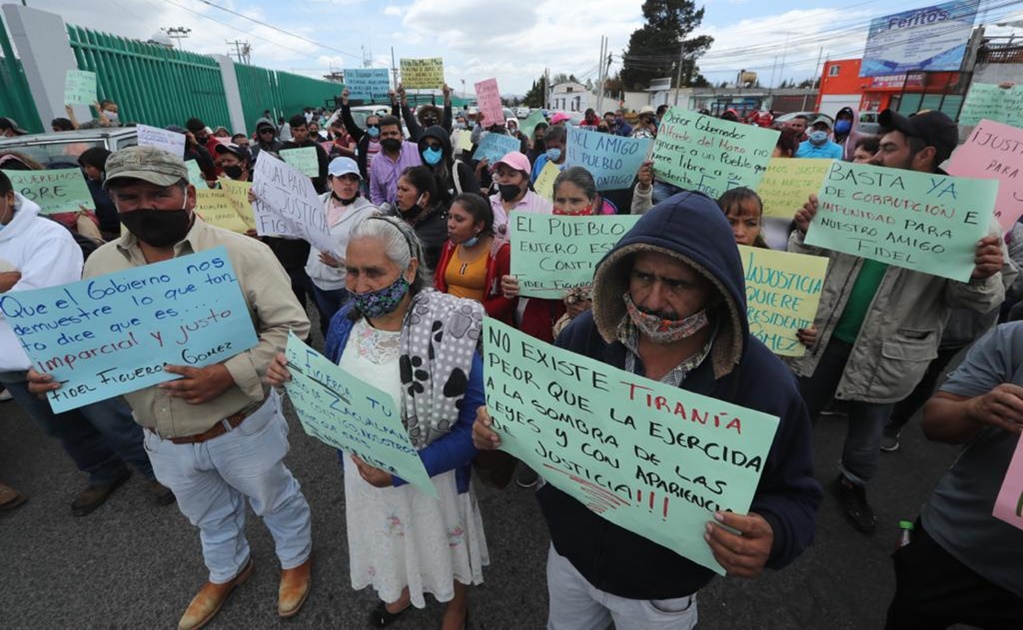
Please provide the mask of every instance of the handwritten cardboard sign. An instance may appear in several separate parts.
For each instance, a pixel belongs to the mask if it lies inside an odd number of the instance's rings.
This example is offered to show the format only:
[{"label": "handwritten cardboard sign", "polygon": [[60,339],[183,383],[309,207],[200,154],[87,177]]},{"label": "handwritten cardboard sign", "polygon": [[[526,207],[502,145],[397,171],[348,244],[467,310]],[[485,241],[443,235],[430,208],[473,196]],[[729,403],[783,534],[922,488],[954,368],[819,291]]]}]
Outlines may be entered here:
[{"label": "handwritten cardboard sign", "polygon": [[818,194],[819,209],[806,235],[806,244],[875,260],[921,272],[964,282],[968,281],[973,270],[977,242],[986,235],[993,214],[998,184],[991,180],[956,178],[942,175],[835,161],[832,165]]},{"label": "handwritten cardboard sign", "polygon": [[561,171],[560,166],[548,160],[541,170],[534,184],[534,189],[537,194],[548,200],[553,201],[554,193],[554,185],[557,178]]},{"label": "handwritten cardboard sign", "polygon": [[521,147],[519,139],[511,136],[491,132],[485,134],[478,144],[472,158],[478,161],[487,159],[490,165],[494,164],[510,152],[518,151]]},{"label": "handwritten cardboard sign", "polygon": [[209,189],[198,189],[196,193],[196,211],[203,220],[209,224],[243,234],[247,231],[248,227],[236,211],[226,191],[222,189],[213,190]]},{"label": "handwritten cardboard sign", "polygon": [[443,58],[424,58],[420,59],[404,58],[400,59],[401,84],[408,89],[442,89],[445,82],[444,75]]},{"label": "handwritten cardboard sign", "polygon": [[319,176],[319,164],[318,155],[315,147],[309,147],[286,149],[279,151],[279,155],[284,162],[298,170],[308,177],[314,178]]},{"label": "handwritten cardboard sign", "polygon": [[494,124],[505,124],[505,118],[498,84],[496,78],[491,78],[474,84],[479,110],[483,115],[483,122],[484,126],[488,127]]},{"label": "handwritten cardboard sign", "polygon": [[246,225],[248,229],[256,229],[256,223],[253,213],[252,204],[248,199],[248,194],[252,187],[252,183],[232,180],[221,180],[220,185],[227,195],[227,199],[236,213]]},{"label": "handwritten cardboard sign", "polygon": [[724,574],[703,537],[706,525],[715,510],[731,510],[740,514],[747,514],[778,424],[778,418],[641,377],[542,342],[488,317],[484,325],[484,357],[488,409],[505,450],[530,466],[551,483],[609,521],[649,539],[697,563]]},{"label": "handwritten cardboard sign", "polygon": [[57,287],[0,294],[0,313],[12,324],[15,334],[37,371],[50,373],[64,386],[48,395],[51,407],[58,413],[178,378],[162,369],[165,364],[200,367],[216,364],[253,347],[258,342],[247,306],[225,247],[217,248]]},{"label": "handwritten cardboard sign", "polygon": [[15,171],[3,171],[11,181],[14,190],[40,206],[40,214],[46,215],[67,212],[78,212],[81,207],[94,208],[93,199],[80,169]]},{"label": "handwritten cardboard sign", "polygon": [[757,191],[763,203],[763,216],[792,219],[795,214],[808,200],[809,196],[817,194],[826,174],[831,166],[831,160],[817,159],[771,158]]},{"label": "handwritten cardboard sign", "polygon": [[345,87],[349,90],[349,98],[370,101],[378,99],[386,99],[390,89],[390,72],[386,69],[361,68],[357,69],[344,69],[344,76]]},{"label": "handwritten cardboard sign", "polygon": [[391,395],[354,376],[302,342],[293,333],[289,333],[286,355],[292,379],[285,386],[306,433],[329,445],[360,457],[369,464],[407,481],[429,496],[437,497],[436,490],[416,450],[412,445],[402,421],[399,407]]},{"label": "handwritten cardboard sign", "polygon": [[184,134],[179,133],[145,125],[140,124],[136,126],[138,146],[153,146],[164,150],[178,157],[183,157],[185,148],[186,138]]},{"label": "handwritten cardboard sign", "polygon": [[65,77],[64,100],[64,105],[86,104],[88,105],[97,102],[97,76],[95,72],[79,70],[68,70]]},{"label": "handwritten cardboard sign", "polygon": [[728,190],[743,186],[756,190],[768,166],[779,131],[741,124],[673,107],[666,112],[659,127],[652,156],[655,175],[660,179],[685,189],[702,192],[715,199]]},{"label": "handwritten cardboard sign", "polygon": [[304,239],[317,249],[340,256],[336,243],[330,234],[323,203],[316,193],[308,176],[264,151],[255,165],[253,189],[257,200],[252,204],[257,233],[261,235],[289,235]]},{"label": "handwritten cardboard sign", "polygon": [[803,255],[739,245],[739,249],[744,269],[748,320],[751,333],[766,345],[773,352],[781,356],[803,357],[807,348],[797,340],[796,331],[801,328],[811,328],[818,308],[825,277],[828,259],[824,257]]},{"label": "handwritten cardboard sign", "polygon": [[209,186],[196,160],[192,159],[184,161],[188,174],[188,181],[199,190],[208,188]]},{"label": "handwritten cardboard sign", "polygon": [[1005,475],[1004,481],[996,500],[993,516],[1013,526],[1023,530],[1023,440],[1020,440]]},{"label": "handwritten cardboard sign", "polygon": [[521,296],[559,299],[569,289],[590,284],[597,264],[603,257],[639,219],[641,215],[573,216],[560,216],[513,212],[509,217],[509,239],[511,243],[511,274],[519,279]]},{"label": "handwritten cardboard sign", "polygon": [[470,130],[460,129],[453,132],[454,140],[453,144],[455,144],[456,152],[471,151],[473,145],[471,137],[472,133]]},{"label": "handwritten cardboard sign", "polygon": [[1004,232],[1008,233],[1023,213],[1023,177],[1020,173],[1023,168],[1023,129],[983,119],[974,128],[967,141],[954,152],[947,169],[950,174],[963,177],[992,178],[999,180],[998,193],[995,205],[995,215]]},{"label": "handwritten cardboard sign", "polygon": [[958,123],[964,125],[976,125],[983,119],[1023,128],[1023,85],[1018,85],[1005,89],[993,84],[972,83],[963,104]]},{"label": "handwritten cardboard sign", "polygon": [[649,138],[630,138],[570,127],[568,131],[565,165],[570,166],[580,166],[586,168],[595,179],[597,191],[615,190],[630,188],[637,172],[649,153],[652,142]]}]

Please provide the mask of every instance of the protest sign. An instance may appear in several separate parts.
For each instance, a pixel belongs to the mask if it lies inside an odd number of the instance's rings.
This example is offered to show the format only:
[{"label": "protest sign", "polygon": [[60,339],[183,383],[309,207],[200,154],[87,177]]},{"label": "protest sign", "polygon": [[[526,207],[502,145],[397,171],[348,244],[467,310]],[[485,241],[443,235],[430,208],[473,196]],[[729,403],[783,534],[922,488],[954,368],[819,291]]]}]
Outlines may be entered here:
[{"label": "protest sign", "polygon": [[999,182],[997,199],[995,205],[995,215],[1004,232],[1008,233],[1023,213],[1023,176],[1019,175],[1023,167],[1023,129],[983,119],[974,128],[967,141],[954,152],[947,169],[950,174],[962,177],[993,178]]},{"label": "protest sign", "polygon": [[231,202],[225,190],[197,189],[196,194],[196,211],[205,222],[225,229],[244,234],[248,229],[246,224],[238,214]]},{"label": "protest sign", "polygon": [[808,200],[809,196],[817,194],[832,161],[824,159],[771,158],[757,190],[763,204],[763,216],[792,219],[795,214]]},{"label": "protest sign", "polygon": [[566,290],[591,284],[595,266],[603,257],[639,219],[638,215],[581,216],[560,216],[518,212],[512,212],[509,217],[509,238],[511,245],[511,274],[519,279],[521,296],[560,299]]},{"label": "protest sign", "polygon": [[471,151],[473,143],[471,138],[472,132],[468,130],[461,129],[454,131],[456,152]]},{"label": "protest sign", "polygon": [[1023,530],[1023,438],[1018,443],[1005,475],[1003,483],[996,499],[993,516],[1013,526]]},{"label": "protest sign", "polygon": [[478,144],[472,158],[477,161],[487,159],[491,166],[509,153],[520,150],[521,144],[519,139],[511,136],[491,132],[485,134]]},{"label": "protest sign", "polygon": [[405,89],[442,89],[445,82],[444,77],[443,58],[426,58],[420,59],[402,58],[400,61],[401,83]]},{"label": "protest sign", "polygon": [[190,183],[198,189],[208,189],[208,184],[196,160],[192,159],[184,161],[188,174],[188,179]]},{"label": "protest sign", "polygon": [[819,304],[828,262],[827,257],[811,256],[738,245],[744,269],[748,320],[751,334],[756,337],[777,355],[799,357],[805,354],[806,347],[797,340],[797,329],[812,327]]},{"label": "protest sign", "polygon": [[494,77],[474,84],[479,110],[483,117],[483,126],[488,127],[494,124],[505,124],[505,118],[497,80]]},{"label": "protest sign", "polygon": [[183,134],[145,125],[140,124],[136,126],[138,146],[151,146],[159,148],[168,152],[178,157],[183,157],[187,137]]},{"label": "protest sign", "polygon": [[538,176],[534,184],[534,189],[537,194],[548,200],[553,201],[554,193],[554,184],[561,171],[560,166],[550,161],[547,161]]},{"label": "protest sign", "polygon": [[520,131],[528,138],[532,139],[536,126],[542,123],[546,124],[547,120],[544,116],[542,111],[538,109],[531,112],[528,117],[521,122],[520,127]]},{"label": "protest sign", "polygon": [[65,78],[64,97],[64,104],[69,105],[82,104],[91,105],[97,101],[97,76],[95,72],[78,70],[67,70]]},{"label": "protest sign", "polygon": [[349,98],[367,101],[378,100],[383,100],[387,98],[390,90],[390,72],[386,69],[359,68],[359,69],[344,69],[344,85],[349,91]]},{"label": "protest sign", "polygon": [[54,170],[3,171],[9,178],[14,190],[40,206],[40,214],[46,215],[67,212],[77,212],[84,206],[91,209],[96,207],[80,168]]},{"label": "protest sign", "polygon": [[765,172],[779,134],[776,130],[741,124],[673,107],[665,113],[655,139],[652,157],[655,174],[659,179],[688,190],[702,192],[715,199],[728,190],[743,186],[756,190]]},{"label": "protest sign", "polygon": [[252,204],[248,199],[248,194],[252,187],[252,183],[230,180],[220,180],[221,187],[227,194],[228,201],[236,213],[246,225],[248,229],[256,229],[256,223],[253,215]]},{"label": "protest sign", "polygon": [[719,573],[723,573],[703,537],[715,510],[747,514],[778,425],[778,418],[650,380],[539,341],[489,317],[484,322],[485,387],[489,412],[504,449],[542,475],[544,479],[604,518]]},{"label": "protest sign", "polygon": [[256,163],[253,186],[256,201],[252,204],[257,233],[261,235],[287,235],[302,238],[318,250],[339,256],[336,243],[329,233],[324,206],[307,176],[266,152],[262,152]]},{"label": "protest sign", "polygon": [[957,178],[942,175],[836,161],[832,163],[818,194],[819,209],[806,234],[805,243],[963,282],[968,281],[973,270],[977,242],[986,235],[993,214],[998,184],[992,180]]},{"label": "protest sign", "polygon": [[969,91],[963,103],[958,122],[963,125],[975,125],[984,119],[1017,127],[1023,127],[1023,85],[1017,85],[1006,89],[993,84],[972,83]]},{"label": "protest sign", "polygon": [[292,378],[285,387],[306,433],[329,445],[360,457],[368,464],[401,478],[428,495],[437,498],[436,490],[417,452],[412,445],[402,421],[399,407],[391,395],[356,377],[305,344],[290,332],[285,354]]},{"label": "protest sign", "polygon": [[605,133],[569,127],[566,148],[566,166],[580,166],[586,168],[595,179],[597,191],[615,190],[630,188],[641,164],[645,161],[652,143],[651,139],[628,138]]},{"label": "protest sign", "polygon": [[247,306],[225,247],[220,247],[57,287],[0,294],[0,312],[7,319],[37,371],[50,373],[63,387],[48,396],[55,414],[178,378],[164,371],[164,364],[198,367],[219,363],[258,344]]},{"label": "protest sign", "polygon": [[282,160],[307,176],[314,178],[319,177],[319,164],[318,155],[315,147],[305,147],[280,150],[279,154]]}]

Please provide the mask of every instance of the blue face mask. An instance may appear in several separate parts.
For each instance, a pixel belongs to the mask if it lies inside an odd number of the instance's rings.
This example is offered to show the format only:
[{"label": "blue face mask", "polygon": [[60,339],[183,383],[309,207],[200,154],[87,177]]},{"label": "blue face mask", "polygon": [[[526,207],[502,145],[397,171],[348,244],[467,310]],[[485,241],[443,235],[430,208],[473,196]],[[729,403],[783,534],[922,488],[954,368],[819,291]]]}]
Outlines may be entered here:
[{"label": "blue face mask", "polygon": [[844,134],[848,133],[851,129],[852,125],[851,121],[847,120],[838,120],[835,125],[835,132],[838,134]]},{"label": "blue face mask", "polygon": [[376,138],[378,137],[380,132],[378,127],[370,127],[367,131],[368,135],[372,138]]},{"label": "blue face mask", "polygon": [[443,156],[443,151],[440,149],[431,147],[421,151],[422,158],[425,163],[432,166],[438,164],[441,160]]},{"label": "blue face mask", "polygon": [[558,148],[551,148],[546,151],[546,155],[547,155],[550,161],[555,162],[560,158],[561,154],[561,150]]},{"label": "blue face mask", "polygon": [[461,244],[464,247],[468,247],[470,248],[478,244],[480,236],[476,235],[469,239],[468,239]]},{"label": "blue face mask", "polygon": [[811,131],[808,135],[809,141],[814,145],[818,146],[822,145],[827,142],[828,138],[828,132],[820,130]]}]

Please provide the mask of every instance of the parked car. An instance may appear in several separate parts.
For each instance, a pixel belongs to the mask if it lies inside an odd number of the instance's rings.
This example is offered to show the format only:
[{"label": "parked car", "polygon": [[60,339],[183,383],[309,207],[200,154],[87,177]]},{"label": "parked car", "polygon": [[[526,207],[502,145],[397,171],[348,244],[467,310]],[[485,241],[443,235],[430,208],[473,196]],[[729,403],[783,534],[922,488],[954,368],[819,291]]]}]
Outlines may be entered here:
[{"label": "parked car", "polygon": [[0,151],[16,151],[47,167],[77,167],[77,159],[85,150],[96,147],[103,147],[113,152],[126,147],[137,145],[137,135],[135,127],[118,127],[106,129],[95,129],[22,135],[15,137],[0,139]]},{"label": "parked car", "polygon": [[354,106],[350,107],[353,119],[360,129],[366,129],[366,119],[372,115],[381,116],[391,115],[391,104],[372,104],[370,105]]},{"label": "parked car", "polygon": [[875,135],[880,133],[880,127],[878,119],[880,113],[872,110],[867,112],[860,112],[859,117],[859,122],[857,126],[857,131],[867,134]]},{"label": "parked car", "polygon": [[516,117],[520,119],[524,119],[528,117],[530,113],[529,108],[525,107],[518,107],[515,111]]},{"label": "parked car", "polygon": [[803,111],[801,112],[793,112],[776,117],[774,121],[775,126],[781,125],[783,126],[797,116],[806,116],[808,120],[808,124],[812,124],[818,117],[822,116],[830,121],[833,126],[834,120],[832,116],[813,111]]}]

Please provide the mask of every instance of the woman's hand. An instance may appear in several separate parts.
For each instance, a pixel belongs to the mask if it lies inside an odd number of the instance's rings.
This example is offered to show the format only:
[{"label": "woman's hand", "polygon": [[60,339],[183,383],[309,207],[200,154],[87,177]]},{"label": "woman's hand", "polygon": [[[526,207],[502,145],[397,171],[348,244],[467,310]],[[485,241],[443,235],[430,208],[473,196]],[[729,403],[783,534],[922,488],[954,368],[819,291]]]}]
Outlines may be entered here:
[{"label": "woman's hand", "polygon": [[510,275],[506,275],[501,278],[501,288],[503,296],[507,299],[514,299],[519,297],[520,288],[518,279]]},{"label": "woman's hand", "polygon": [[347,87],[342,90],[341,96],[341,100],[342,104],[346,106],[349,104],[349,100],[350,92]]},{"label": "woman's hand", "polygon": [[284,352],[278,352],[271,360],[268,365],[265,380],[270,385],[276,387],[280,387],[291,380],[291,375],[287,368],[288,362]]},{"label": "woman's hand", "polygon": [[818,199],[817,195],[811,194],[805,204],[795,214],[794,219],[800,232],[805,235],[810,224],[818,211]]},{"label": "woman's hand", "polygon": [[368,484],[378,488],[393,487],[393,476],[389,473],[369,465],[355,454],[350,457],[357,467],[360,475]]},{"label": "woman's hand", "polygon": [[818,331],[812,323],[809,328],[805,328],[797,329],[796,335],[799,342],[808,348],[812,348],[816,344]]},{"label": "woman's hand", "polygon": [[344,260],[336,258],[329,252],[320,252],[319,256],[319,260],[325,265],[332,268],[339,268],[344,265]]},{"label": "woman's hand", "polygon": [[492,420],[485,406],[480,406],[477,410],[477,416],[474,422],[472,436],[474,446],[479,450],[484,451],[495,450],[500,447],[501,443],[500,436],[490,428],[492,424]]},{"label": "woman's hand", "polygon": [[652,161],[644,161],[637,173],[638,186],[644,190],[649,189],[652,185],[654,177],[652,167]]}]

